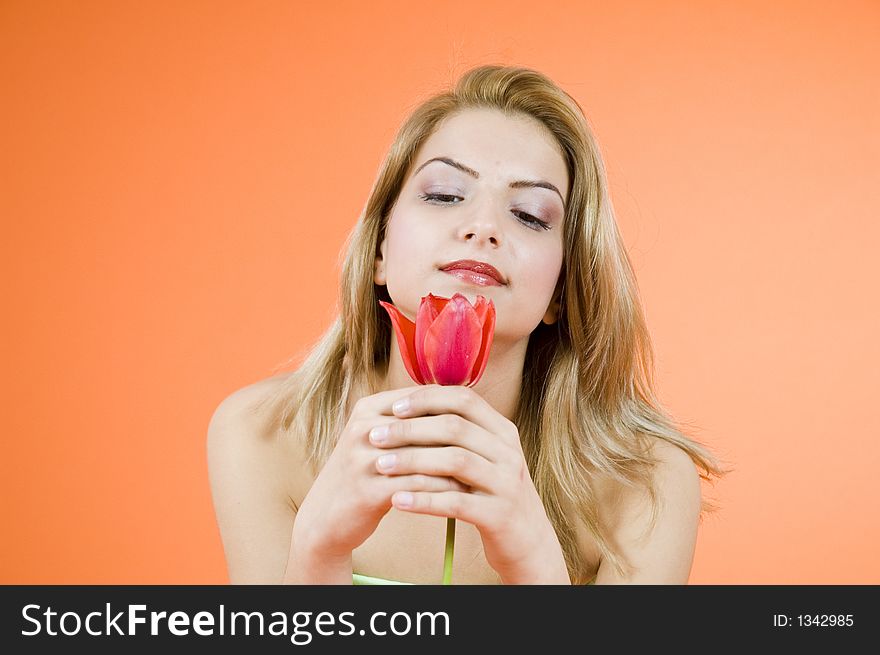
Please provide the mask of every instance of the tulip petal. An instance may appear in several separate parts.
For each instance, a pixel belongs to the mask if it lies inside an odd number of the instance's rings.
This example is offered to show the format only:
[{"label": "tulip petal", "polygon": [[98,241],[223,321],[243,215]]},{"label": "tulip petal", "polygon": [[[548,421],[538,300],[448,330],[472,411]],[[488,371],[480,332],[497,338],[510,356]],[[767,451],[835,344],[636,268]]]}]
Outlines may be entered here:
[{"label": "tulip petal", "polygon": [[419,384],[426,384],[425,378],[419,373],[416,360],[416,347],[415,342],[416,326],[392,304],[380,300],[379,302],[385,309],[391,319],[398,343],[402,359],[407,371],[412,379]]},{"label": "tulip petal", "polygon": [[422,302],[426,302],[430,305],[434,319],[438,315],[450,300],[451,299],[440,296],[434,296],[433,294],[429,293],[426,297],[422,298]]},{"label": "tulip petal", "polygon": [[481,336],[481,347],[473,368],[470,381],[467,386],[471,387],[475,385],[482,376],[487,364],[488,356],[493,340],[496,315],[494,304],[490,298],[487,302],[484,297],[479,296],[475,310],[482,327]]},{"label": "tulip petal", "polygon": [[428,328],[423,342],[416,338],[417,347],[421,344],[423,358],[427,364],[430,374],[427,378],[434,383],[445,385],[459,385],[468,383],[475,362],[480,351],[483,327],[480,323],[474,308],[463,294],[457,293],[446,304]]},{"label": "tulip petal", "polygon": [[448,302],[448,298],[438,297],[430,293],[426,296],[422,297],[415,324],[415,345],[416,361],[421,375],[427,385],[434,383],[424,350],[424,342],[428,329]]}]

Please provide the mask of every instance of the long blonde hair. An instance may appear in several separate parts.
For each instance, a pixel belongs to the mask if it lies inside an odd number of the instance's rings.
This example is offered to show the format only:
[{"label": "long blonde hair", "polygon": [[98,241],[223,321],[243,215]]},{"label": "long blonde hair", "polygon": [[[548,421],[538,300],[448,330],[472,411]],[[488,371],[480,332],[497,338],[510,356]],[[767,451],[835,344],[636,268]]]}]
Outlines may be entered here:
[{"label": "long blonde hair", "polygon": [[[628,486],[641,485],[647,491],[657,516],[657,499],[651,472],[657,461],[650,453],[650,441],[659,437],[687,451],[707,482],[726,473],[708,449],[676,427],[654,393],[653,351],[639,299],[635,277],[613,214],[603,160],[579,103],[546,76],[528,68],[485,65],[467,71],[452,88],[426,100],[404,121],[381,167],[361,217],[350,236],[343,267],[338,318],[308,353],[301,366],[257,406],[276,433],[304,435],[310,465],[316,473],[331,453],[348,417],[346,413],[353,393],[364,388],[375,394],[387,370],[393,333],[389,318],[377,300],[391,301],[386,287],[373,284],[374,264],[389,216],[417,150],[445,118],[466,109],[493,108],[512,116],[528,115],[541,122],[555,137],[565,157],[570,183],[564,226],[564,255],[558,288],[559,320],[552,324],[540,323],[530,336],[522,374],[521,394],[515,416],[530,473],[562,546],[572,583],[584,584],[593,576],[578,553],[576,522],[591,532],[603,556],[624,573],[624,562],[598,521],[597,492],[590,479],[601,473]],[[702,513],[718,508],[702,498]],[[574,506],[575,517],[565,511]]]}]

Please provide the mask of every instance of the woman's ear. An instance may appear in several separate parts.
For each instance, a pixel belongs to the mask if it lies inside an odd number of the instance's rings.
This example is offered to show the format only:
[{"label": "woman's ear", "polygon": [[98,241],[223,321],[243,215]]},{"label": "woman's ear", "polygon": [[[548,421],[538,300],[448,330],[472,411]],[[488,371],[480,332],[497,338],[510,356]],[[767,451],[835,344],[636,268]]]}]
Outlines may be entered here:
[{"label": "woman's ear", "polygon": [[559,317],[560,305],[559,301],[554,299],[551,303],[546,312],[542,320],[545,324],[550,325],[556,322]]},{"label": "woman's ear", "polygon": [[559,318],[561,307],[562,283],[562,277],[561,274],[555,289],[553,299],[548,307],[542,320],[545,324],[550,325],[556,322]]},{"label": "woman's ear", "polygon": [[380,253],[376,256],[374,264],[374,283],[377,285],[386,285],[386,278],[384,254],[385,252],[385,242],[384,239],[380,247]]}]

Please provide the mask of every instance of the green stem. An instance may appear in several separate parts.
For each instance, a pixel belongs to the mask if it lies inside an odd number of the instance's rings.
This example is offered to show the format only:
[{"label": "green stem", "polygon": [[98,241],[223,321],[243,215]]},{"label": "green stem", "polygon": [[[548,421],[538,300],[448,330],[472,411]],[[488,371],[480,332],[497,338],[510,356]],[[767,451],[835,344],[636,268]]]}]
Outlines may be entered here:
[{"label": "green stem", "polygon": [[450,517],[447,520],[447,526],[443,578],[442,585],[450,585],[452,578],[452,572],[455,532],[455,519]]}]

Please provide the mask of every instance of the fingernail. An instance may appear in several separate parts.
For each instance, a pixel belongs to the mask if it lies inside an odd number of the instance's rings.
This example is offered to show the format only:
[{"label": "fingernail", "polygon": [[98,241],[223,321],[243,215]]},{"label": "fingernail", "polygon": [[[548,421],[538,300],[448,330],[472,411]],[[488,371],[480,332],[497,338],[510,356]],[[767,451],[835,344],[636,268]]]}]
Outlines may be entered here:
[{"label": "fingernail", "polygon": [[393,467],[397,460],[397,456],[393,454],[381,455],[377,460],[377,463],[380,469],[387,470]]},{"label": "fingernail", "polygon": [[369,433],[369,438],[371,442],[375,444],[379,444],[384,443],[387,439],[389,435],[389,425],[381,425],[373,428]]},{"label": "fingernail", "polygon": [[412,493],[408,492],[399,492],[394,495],[394,503],[397,507],[406,508],[411,507],[413,503],[413,497]]},{"label": "fingernail", "polygon": [[408,397],[405,397],[394,402],[392,406],[393,412],[398,414],[406,412],[410,406],[410,402]]}]

